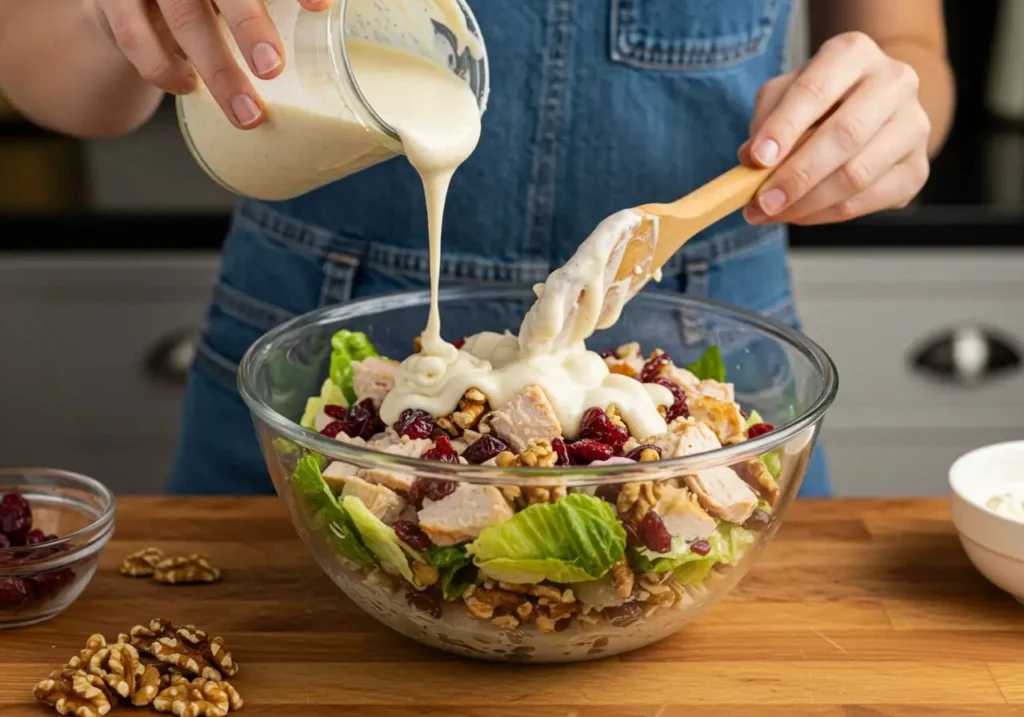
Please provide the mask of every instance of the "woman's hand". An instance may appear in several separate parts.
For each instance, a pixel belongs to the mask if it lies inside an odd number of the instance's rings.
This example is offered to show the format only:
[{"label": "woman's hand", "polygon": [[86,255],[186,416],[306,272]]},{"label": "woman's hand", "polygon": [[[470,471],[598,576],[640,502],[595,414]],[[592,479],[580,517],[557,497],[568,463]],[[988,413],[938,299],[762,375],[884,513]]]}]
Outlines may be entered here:
[{"label": "woman's hand", "polygon": [[[928,144],[930,120],[918,100],[918,75],[909,65],[889,57],[864,33],[852,32],[836,36],[823,44],[819,52],[799,71],[770,80],[758,91],[750,139],[740,150],[741,160],[766,167],[779,166],[743,213],[750,223],[784,222],[805,225],[838,222],[879,211],[905,207],[919,192],[929,176]],[[799,148],[793,150],[800,137],[818,125]]]},{"label": "woman's hand", "polygon": [[[263,111],[258,94],[247,76],[238,65],[218,27],[217,13],[221,14],[251,73],[262,80],[278,76],[284,67],[284,52],[279,34],[267,13],[263,0],[93,0],[116,45],[147,82],[173,94],[187,94],[196,88],[196,75],[201,78],[230,121],[239,128],[248,129],[257,126],[262,119]],[[297,0],[306,10],[319,11],[329,6],[331,0]]]}]

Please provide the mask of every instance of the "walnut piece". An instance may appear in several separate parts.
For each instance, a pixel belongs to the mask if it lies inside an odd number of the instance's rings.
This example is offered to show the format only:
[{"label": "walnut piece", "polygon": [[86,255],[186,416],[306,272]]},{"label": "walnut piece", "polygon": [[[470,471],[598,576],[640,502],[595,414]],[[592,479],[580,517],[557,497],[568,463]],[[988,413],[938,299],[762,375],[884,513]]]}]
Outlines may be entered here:
[{"label": "walnut piece", "polygon": [[121,634],[116,643],[108,645],[94,653],[88,663],[87,672],[102,679],[118,696],[130,700],[134,706],[145,706],[151,703],[159,690],[161,676],[159,670],[153,665],[144,665],[136,648],[128,643],[129,636]]},{"label": "walnut piece", "polygon": [[175,628],[168,620],[154,619],[147,625],[138,625],[132,628],[130,635],[132,645],[163,662],[195,676],[218,681],[222,679],[222,674],[230,677],[238,674],[238,667],[220,637],[211,638],[203,631],[191,625]]},{"label": "walnut piece", "polygon": [[527,599],[521,595],[507,591],[472,586],[463,594],[463,600],[466,606],[466,612],[471,617],[490,620],[501,615],[514,613]]},{"label": "walnut piece", "polygon": [[[627,558],[624,554],[611,568],[612,577],[619,595],[624,598],[629,597],[632,593],[635,581],[635,576],[628,564]],[[667,574],[674,575],[671,572]]]},{"label": "walnut piece", "polygon": [[157,564],[164,560],[164,555],[163,551],[155,547],[149,547],[131,554],[125,557],[119,570],[122,575],[130,577],[148,577],[154,575],[154,570]]},{"label": "walnut piece", "polygon": [[458,427],[464,430],[474,429],[487,409],[487,403],[485,395],[478,389],[474,387],[466,391],[459,403],[459,410],[451,415],[452,422]]},{"label": "walnut piece", "polygon": [[495,462],[498,467],[505,468],[516,467],[518,464],[518,457],[513,453],[509,451],[504,451],[496,456]]},{"label": "walnut piece", "polygon": [[545,468],[554,466],[557,461],[557,453],[554,451],[549,442],[545,441],[530,440],[526,449],[519,455],[519,461],[521,465],[529,467],[538,467]]},{"label": "walnut piece", "polygon": [[416,584],[422,587],[428,587],[437,583],[440,577],[438,568],[414,561],[412,565],[412,571]]},{"label": "walnut piece", "polygon": [[72,715],[76,717],[102,717],[110,711],[115,700],[109,693],[102,679],[81,670],[65,668],[53,672],[45,679],[36,684],[33,690],[34,697],[41,702],[53,706],[60,715]]},{"label": "walnut piece", "polygon": [[231,710],[238,711],[245,703],[230,683],[198,677],[190,681],[183,678],[176,678],[170,686],[160,692],[152,703],[157,712],[174,714],[178,717],[223,717]]},{"label": "walnut piece", "polygon": [[617,498],[616,507],[619,517],[624,520],[632,519],[638,522],[642,520],[650,509],[659,501],[662,491],[662,484],[651,481],[642,481],[624,485]]},{"label": "walnut piece", "polygon": [[165,584],[182,584],[211,583],[219,581],[221,577],[221,571],[212,565],[207,557],[199,554],[193,554],[186,557],[174,557],[165,559],[156,564],[154,571],[154,577],[157,582]]},{"label": "walnut piece", "polygon": [[85,648],[80,651],[79,655],[71,658],[68,663],[67,667],[73,670],[85,670],[88,666],[91,659],[97,652],[108,646],[105,637],[101,634],[94,634],[88,638]]}]

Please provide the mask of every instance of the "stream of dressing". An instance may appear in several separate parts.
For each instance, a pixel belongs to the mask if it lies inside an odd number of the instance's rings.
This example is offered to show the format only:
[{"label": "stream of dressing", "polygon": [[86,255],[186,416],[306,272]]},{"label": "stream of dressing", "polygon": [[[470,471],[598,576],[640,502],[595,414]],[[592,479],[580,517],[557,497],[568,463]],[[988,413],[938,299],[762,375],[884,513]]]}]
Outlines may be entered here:
[{"label": "stream of dressing", "polygon": [[[474,96],[467,85],[451,73],[411,55],[394,51],[379,54],[370,81],[359,82],[370,104],[400,135],[409,161],[422,178],[428,214],[431,300],[427,327],[421,337],[422,351],[406,359],[397,372],[394,387],[381,406],[381,418],[388,424],[394,423],[405,408],[418,408],[439,417],[455,410],[464,394],[472,386],[484,392],[493,408],[500,408],[526,387],[537,384],[545,390],[567,438],[576,438],[583,413],[590,407],[616,405],[634,436],[652,436],[667,430],[657,407],[672,404],[672,395],[666,388],[611,373],[601,356],[586,350],[584,343],[598,325],[608,326],[618,318],[621,302],[613,312],[600,312],[610,254],[622,232],[631,227],[632,218],[621,212],[603,223],[581,247],[573,261],[552,274],[523,325],[523,341],[513,335],[486,332],[470,337],[461,350],[441,339],[438,303],[442,221],[446,197],[453,173],[474,151],[480,136],[480,112]],[[590,299],[573,312],[580,286],[588,286]]]}]

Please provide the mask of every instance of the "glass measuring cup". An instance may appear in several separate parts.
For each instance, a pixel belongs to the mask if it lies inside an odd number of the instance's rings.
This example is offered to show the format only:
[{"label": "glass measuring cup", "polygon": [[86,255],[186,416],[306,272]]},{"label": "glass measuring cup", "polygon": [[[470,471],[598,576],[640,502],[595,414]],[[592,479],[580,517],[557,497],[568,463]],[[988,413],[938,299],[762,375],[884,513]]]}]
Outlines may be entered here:
[{"label": "glass measuring cup", "polygon": [[[481,114],[485,111],[489,92],[489,70],[485,45],[474,15],[465,0],[336,0],[328,11],[314,13],[302,9],[296,0],[265,0],[268,12],[278,28],[285,49],[286,67],[278,77],[268,81],[249,76],[267,107],[265,122],[252,130],[240,130],[231,125],[205,86],[176,100],[180,129],[194,158],[212,179],[234,193],[267,200],[290,199],[404,153],[401,142],[395,130],[367,102],[348,52],[352,42],[367,42],[418,56],[451,71],[467,83],[475,95]],[[240,68],[249,73],[239,50],[230,39],[228,43]]]}]

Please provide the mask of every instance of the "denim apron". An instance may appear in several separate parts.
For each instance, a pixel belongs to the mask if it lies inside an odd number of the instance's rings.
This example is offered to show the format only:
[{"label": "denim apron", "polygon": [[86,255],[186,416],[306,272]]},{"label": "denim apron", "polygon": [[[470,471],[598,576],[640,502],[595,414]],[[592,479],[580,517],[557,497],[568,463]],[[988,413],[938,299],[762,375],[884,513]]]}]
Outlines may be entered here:
[{"label": "denim apron", "polygon": [[[441,285],[488,282],[535,283],[563,263],[602,219],[620,208],[674,199],[734,166],[736,149],[746,138],[756,89],[783,70],[791,0],[479,0],[472,5],[489,47],[492,91],[478,149],[454,177],[447,201]],[[350,299],[429,285],[424,198],[419,179],[407,162],[396,159],[293,200],[277,202],[240,201],[224,247],[222,268],[187,389],[179,449],[169,486],[172,492],[194,494],[257,494],[273,492],[247,409],[234,386],[241,355],[265,331],[297,314]],[[743,306],[797,327],[787,260],[787,239],[784,227],[750,227],[737,213],[693,240],[666,266],[660,287]],[[830,492],[824,457],[818,449],[804,480],[801,495],[826,495]]]}]

